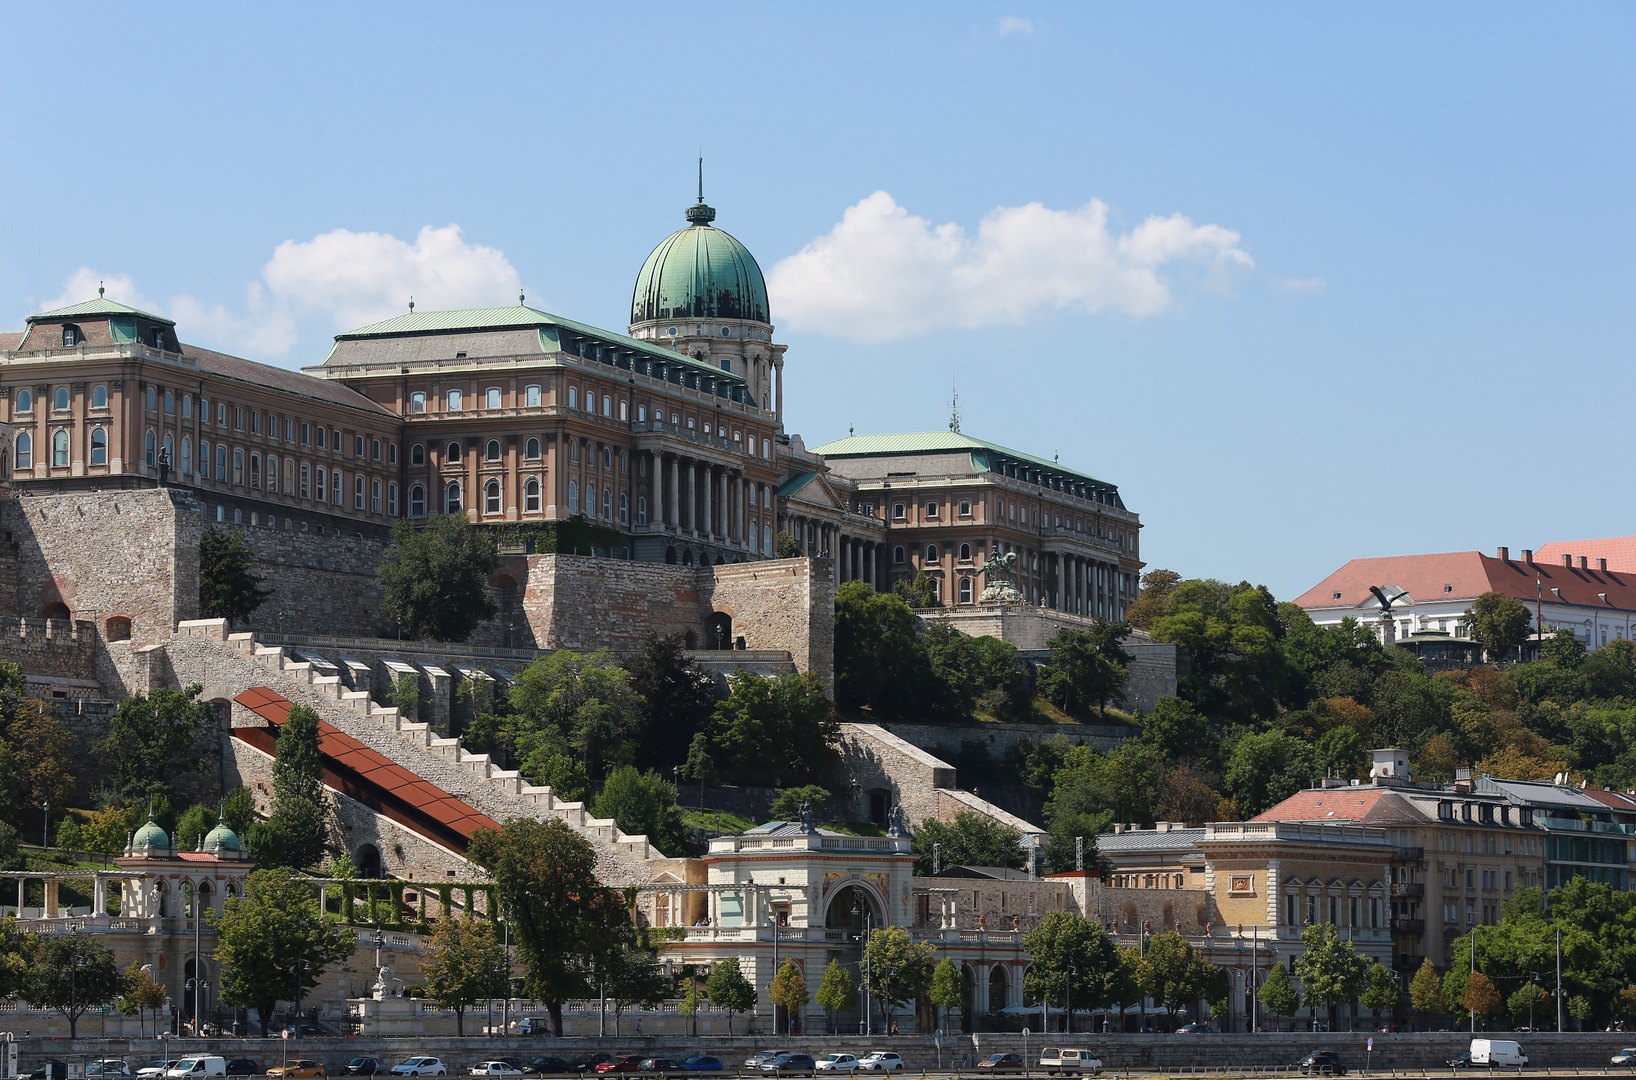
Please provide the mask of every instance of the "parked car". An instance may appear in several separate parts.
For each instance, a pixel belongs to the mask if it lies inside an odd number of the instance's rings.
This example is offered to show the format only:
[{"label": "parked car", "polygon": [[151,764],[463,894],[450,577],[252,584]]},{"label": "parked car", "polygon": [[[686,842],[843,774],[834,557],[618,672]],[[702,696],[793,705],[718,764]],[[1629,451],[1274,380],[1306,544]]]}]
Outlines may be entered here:
[{"label": "parked car", "polygon": [[227,1065],[228,1076],[250,1076],[259,1075],[262,1071],[257,1063],[252,1059],[244,1059],[229,1059]]},{"label": "parked car", "polygon": [[724,1069],[724,1064],[719,1057],[708,1055],[695,1055],[686,1059],[683,1063],[684,1068],[690,1071],[720,1071]]},{"label": "parked car", "polygon": [[869,1054],[860,1060],[859,1069],[866,1071],[895,1071],[905,1068],[903,1060],[899,1054],[895,1052],[876,1051]]},{"label": "parked car", "polygon": [[1470,1056],[1473,1065],[1491,1067],[1498,1066],[1519,1068],[1528,1065],[1528,1057],[1523,1053],[1519,1043],[1514,1040],[1488,1039],[1472,1039],[1470,1046]]},{"label": "parked car", "polygon": [[387,1071],[377,1057],[355,1057],[350,1059],[344,1068],[344,1075],[367,1076],[374,1076]]},{"label": "parked car", "polygon": [[321,1063],[308,1059],[291,1059],[283,1065],[269,1068],[265,1074],[269,1077],[280,1078],[284,1080],[301,1077],[326,1077],[327,1073]]},{"label": "parked car", "polygon": [[569,1061],[561,1057],[551,1056],[541,1056],[524,1063],[521,1067],[524,1075],[566,1074],[574,1071],[573,1067]]},{"label": "parked car", "polygon": [[1346,1070],[1337,1051],[1319,1050],[1308,1054],[1300,1063],[1301,1072],[1306,1075],[1345,1075]]},{"label": "parked car", "polygon": [[1471,1053],[1468,1051],[1462,1053],[1456,1057],[1445,1061],[1448,1067],[1457,1069],[1464,1067],[1468,1067],[1472,1066]]},{"label": "parked car", "polygon": [[671,1059],[653,1057],[655,1058],[643,1058],[637,1070],[642,1073],[651,1073],[662,1074],[677,1073],[686,1071],[685,1067]]},{"label": "parked car", "polygon": [[447,1067],[438,1057],[416,1056],[408,1058],[398,1065],[392,1067],[391,1074],[398,1076],[440,1076],[447,1075]]},{"label": "parked car", "polygon": [[104,1059],[88,1063],[85,1074],[86,1080],[127,1080],[134,1076],[127,1063],[121,1059]]},{"label": "parked car", "polygon": [[594,1071],[599,1074],[612,1074],[633,1073],[638,1071],[642,1060],[640,1055],[623,1054],[614,1056],[612,1060],[602,1062],[596,1065]]},{"label": "parked car", "polygon": [[1103,1068],[1101,1061],[1089,1050],[1073,1048],[1044,1048],[1038,1065],[1050,1075],[1054,1076],[1063,1073],[1079,1075],[1099,1075]]},{"label": "parked car", "polygon": [[512,1063],[501,1060],[487,1060],[470,1067],[468,1074],[474,1076],[523,1076],[523,1070]]},{"label": "parked car", "polygon": [[1636,1066],[1636,1047],[1631,1047],[1622,1049],[1610,1059],[1610,1064],[1618,1066]]},{"label": "parked car", "polygon": [[180,1059],[159,1059],[147,1063],[136,1071],[136,1076],[142,1080],[153,1080],[153,1078],[162,1077],[168,1070],[176,1065]]},{"label": "parked car", "polygon": [[832,1053],[816,1061],[816,1067],[818,1071],[840,1071],[851,1072],[856,1070],[859,1066],[859,1062],[855,1055],[840,1053]]},{"label": "parked car", "polygon": [[1180,1034],[1216,1033],[1207,1022],[1193,1022],[1176,1029],[1174,1033]]},{"label": "parked car", "polygon": [[572,1070],[578,1072],[593,1072],[597,1065],[615,1060],[616,1055],[605,1052],[600,1052],[592,1054],[579,1056],[573,1059]]},{"label": "parked car", "polygon": [[225,1077],[227,1073],[227,1060],[222,1056],[198,1055],[179,1060],[176,1066],[166,1071],[165,1076],[171,1080],[201,1080],[212,1077]]},{"label": "parked car", "polygon": [[1014,1072],[1024,1072],[1025,1063],[1021,1055],[1014,1053],[995,1053],[978,1062],[977,1068],[982,1071],[995,1073]]},{"label": "parked car", "polygon": [[765,1074],[786,1075],[814,1076],[816,1071],[816,1062],[812,1055],[804,1053],[786,1053],[760,1065],[760,1071]]},{"label": "parked car", "polygon": [[759,1052],[746,1059],[743,1064],[745,1068],[753,1071],[757,1069],[763,1064],[783,1054],[792,1053],[788,1051],[774,1051],[770,1050]]},{"label": "parked car", "polygon": [[27,1080],[66,1080],[68,1069],[66,1062],[51,1060],[40,1065],[27,1074]]}]

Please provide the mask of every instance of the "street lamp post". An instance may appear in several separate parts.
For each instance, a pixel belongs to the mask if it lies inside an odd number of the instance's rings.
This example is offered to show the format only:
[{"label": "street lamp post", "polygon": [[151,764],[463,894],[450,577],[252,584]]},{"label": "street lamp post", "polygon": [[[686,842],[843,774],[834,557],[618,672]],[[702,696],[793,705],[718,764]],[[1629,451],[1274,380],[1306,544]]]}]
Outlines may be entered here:
[{"label": "street lamp post", "polygon": [[772,973],[769,980],[768,995],[772,1013],[772,1030],[774,1034],[778,1034],[777,1016],[778,1004],[773,999],[773,989],[778,973],[778,953],[779,931],[776,910],[769,919],[768,924],[771,930],[772,948]]},{"label": "street lamp post", "polygon": [[295,1011],[294,1022],[292,1026],[292,1039],[299,1039],[301,1035],[301,1008],[302,986],[302,973],[312,967],[308,960],[300,960],[291,966],[291,971],[294,978],[294,1003]]},{"label": "street lamp post", "polygon": [[1072,980],[1077,974],[1077,967],[1071,964],[1066,968],[1067,978],[1065,985],[1065,1033],[1071,1035],[1072,1031]]}]

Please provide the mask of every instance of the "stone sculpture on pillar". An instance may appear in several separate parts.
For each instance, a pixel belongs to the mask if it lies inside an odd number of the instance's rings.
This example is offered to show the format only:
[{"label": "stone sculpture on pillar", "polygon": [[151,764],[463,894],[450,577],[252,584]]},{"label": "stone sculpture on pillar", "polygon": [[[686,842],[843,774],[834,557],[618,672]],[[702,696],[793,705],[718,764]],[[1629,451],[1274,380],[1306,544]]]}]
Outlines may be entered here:
[{"label": "stone sculpture on pillar", "polygon": [[1024,597],[1012,582],[1011,575],[1017,564],[1018,557],[1015,552],[1003,553],[997,544],[981,568],[987,584],[979,598],[979,603],[1018,604],[1023,603]]}]

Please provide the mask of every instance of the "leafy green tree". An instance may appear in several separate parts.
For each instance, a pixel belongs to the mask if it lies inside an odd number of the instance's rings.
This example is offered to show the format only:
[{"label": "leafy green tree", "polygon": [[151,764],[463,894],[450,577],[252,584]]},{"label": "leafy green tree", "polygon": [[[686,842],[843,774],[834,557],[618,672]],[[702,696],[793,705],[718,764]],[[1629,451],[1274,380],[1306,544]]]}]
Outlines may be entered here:
[{"label": "leafy green tree", "polygon": [[1257,996],[1260,1005],[1275,1015],[1292,1018],[1301,1005],[1301,997],[1282,964],[1274,964],[1263,982]]},{"label": "leafy green tree", "polygon": [[846,709],[868,708],[878,718],[918,715],[933,681],[929,657],[916,632],[916,618],[901,596],[876,592],[865,582],[848,582],[836,591],[834,633],[835,703]]},{"label": "leafy green tree", "polygon": [[850,969],[842,965],[838,959],[832,958],[822,976],[815,1001],[827,1014],[831,1031],[835,1028],[837,1014],[852,1012],[858,1008],[860,997]]},{"label": "leafy green tree", "polygon": [[1210,732],[1208,722],[1191,704],[1180,698],[1165,695],[1157,700],[1152,713],[1143,718],[1139,742],[1154,748],[1166,761],[1173,762],[1190,757],[1197,757],[1215,742]]},{"label": "leafy green tree", "polygon": [[1377,961],[1369,970],[1364,986],[1358,998],[1359,1004],[1377,1013],[1394,1011],[1401,1000],[1401,991],[1391,971]]},{"label": "leafy green tree", "polygon": [[1266,588],[1242,582],[1235,586],[1217,581],[1188,580],[1178,584],[1167,601],[1165,614],[1154,622],[1153,639],[1172,642],[1188,650],[1189,672],[1178,680],[1178,694],[1218,724],[1271,722],[1281,704],[1303,705],[1310,692],[1309,681],[1283,650],[1281,641],[1287,630],[1276,602]]},{"label": "leafy green tree", "polygon": [[1325,775],[1338,777],[1342,779],[1361,779],[1366,777],[1371,763],[1371,755],[1357,731],[1349,727],[1338,726],[1324,733],[1317,742],[1313,765]]},{"label": "leafy green tree", "polygon": [[200,804],[194,804],[187,809],[178,820],[171,840],[178,851],[195,851],[202,840],[217,823],[216,812]]},{"label": "leafy green tree", "polygon": [[640,772],[632,765],[621,765],[611,771],[595,804],[595,812],[599,817],[613,818],[624,832],[633,835],[645,835],[661,851],[680,854],[687,845],[686,827],[677,806],[677,788],[654,771]]},{"label": "leafy green tree", "polygon": [[551,787],[559,800],[573,802],[582,801],[587,797],[589,782],[584,768],[580,761],[561,753],[531,755],[522,771],[531,784]]},{"label": "leafy green tree", "polygon": [[236,621],[247,620],[272,594],[272,590],[260,587],[264,580],[251,572],[253,554],[244,531],[223,529],[211,524],[201,534],[199,549],[199,605],[202,618],[225,618],[231,626]]},{"label": "leafy green tree", "polygon": [[1117,947],[1100,923],[1066,911],[1054,911],[1047,914],[1038,925],[1024,935],[1023,944],[1032,961],[1024,977],[1024,991],[1036,999],[1078,1010],[1100,1009],[1124,1000],[1130,990],[1125,984],[1127,972],[1120,960]]},{"label": "leafy green tree", "polygon": [[1129,677],[1130,655],[1120,647],[1119,640],[1129,632],[1129,624],[1097,620],[1091,631],[1061,630],[1047,644],[1052,651],[1051,660],[1038,670],[1038,685],[1042,696],[1071,715],[1086,716],[1093,704],[1101,714],[1109,701],[1121,699]]},{"label": "leafy green tree", "polygon": [[943,606],[938,596],[937,584],[923,572],[917,572],[912,579],[899,579],[893,583],[893,594],[902,599],[910,608],[925,609],[939,608]]},{"label": "leafy green tree", "polygon": [[77,1020],[89,1009],[112,1003],[123,989],[123,977],[115,962],[113,952],[90,935],[71,933],[54,935],[31,935],[23,949],[27,965],[21,981],[20,996],[33,1007],[54,1009],[69,1021],[71,1038],[77,1038]]},{"label": "leafy green tree", "polygon": [[687,756],[681,768],[681,775],[688,780],[697,782],[700,786],[699,798],[701,808],[703,804],[703,789],[706,784],[717,777],[717,771],[710,738],[706,732],[702,731],[695,735],[689,746]]},{"label": "leafy green tree", "polygon": [[741,1012],[751,1012],[756,1007],[757,993],[755,988],[742,974],[737,956],[731,956],[716,964],[706,982],[706,992],[711,1002],[728,1013],[729,1031],[731,1036],[734,1015]]},{"label": "leafy green tree", "polygon": [[1515,1029],[1534,1025],[1536,1010],[1542,1010],[1548,998],[1542,988],[1535,983],[1530,982],[1524,984],[1507,999],[1506,1006],[1511,1015]]},{"label": "leafy green tree", "polygon": [[1135,627],[1145,631],[1151,631],[1158,618],[1162,617],[1171,595],[1182,580],[1180,573],[1165,569],[1153,569],[1142,575],[1140,592],[1137,599],[1126,609],[1126,619]]},{"label": "leafy green tree", "polygon": [[525,775],[538,775],[551,757],[576,753],[588,778],[599,779],[615,764],[627,763],[634,757],[635,742],[643,732],[645,702],[632,685],[629,673],[619,665],[611,652],[605,649],[583,655],[563,649],[531,662],[518,676],[509,695],[513,712],[505,727]]},{"label": "leafy green tree", "polygon": [[1541,646],[1541,659],[1558,667],[1569,670],[1577,670],[1584,661],[1586,654],[1586,647],[1571,629],[1564,627],[1556,629],[1552,635],[1544,640]]},{"label": "leafy green tree", "polygon": [[139,1033],[145,1035],[147,1014],[152,1014],[156,1035],[158,1034],[158,1011],[166,1004],[167,994],[165,987],[151,977],[147,968],[138,961],[133,961],[124,972],[122,994],[114,1004],[123,1015],[137,1015],[139,1019]]},{"label": "leafy green tree", "polygon": [[324,971],[351,958],[356,946],[356,932],[323,915],[314,888],[295,880],[284,870],[266,868],[254,870],[248,879],[244,895],[225,900],[221,913],[207,911],[206,918],[217,934],[216,958],[222,963],[221,998],[226,1003],[256,1009],[262,1031],[268,1031],[274,1007],[279,1000],[291,1000],[298,980],[304,994],[320,985]]},{"label": "leafy green tree", "polygon": [[1411,981],[1409,990],[1410,1002],[1417,1011],[1426,1014],[1435,1014],[1444,1010],[1443,979],[1428,956],[1423,962]]},{"label": "leafy green tree", "polygon": [[273,788],[270,837],[276,837],[278,851],[257,852],[257,858],[264,866],[274,857],[276,864],[296,868],[317,867],[328,849],[328,827],[325,817],[322,777],[323,757],[320,747],[319,716],[310,708],[298,705],[291,708],[285,722],[279,729],[272,768]]},{"label": "leafy green tree", "polygon": [[772,802],[770,810],[770,820],[779,820],[792,821],[798,820],[802,806],[809,804],[814,814],[819,813],[831,794],[829,790],[818,785],[802,785],[782,789]]},{"label": "leafy green tree", "polygon": [[201,772],[207,763],[193,748],[200,733],[212,726],[211,706],[196,699],[203,688],[195,683],[180,691],[157,688],[124,699],[110,720],[107,733],[95,742],[93,750],[108,779],[110,799],[130,806],[157,794],[176,795],[170,778]]},{"label": "leafy green tree", "polygon": [[1531,625],[1531,613],[1521,600],[1499,592],[1489,591],[1479,595],[1465,614],[1465,620],[1470,629],[1471,638],[1481,644],[1489,659],[1507,659],[1528,637]]},{"label": "leafy green tree", "polygon": [[802,556],[802,550],[800,542],[793,536],[784,532],[779,532],[776,537],[775,542],[776,557],[780,559],[798,558]]},{"label": "leafy green tree", "polygon": [[1145,974],[1144,982],[1155,1001],[1166,1006],[1172,1013],[1201,999],[1211,998],[1218,988],[1221,972],[1200,953],[1179,933],[1171,932],[1155,936],[1148,942],[1143,959]]},{"label": "leafy green tree", "polygon": [[221,806],[221,820],[241,838],[246,834],[255,819],[255,803],[253,794],[249,788],[241,786],[228,792]]},{"label": "leafy green tree", "polygon": [[521,984],[523,992],[546,1005],[554,1034],[560,1037],[562,1002],[592,993],[597,958],[628,939],[633,932],[629,908],[623,897],[602,885],[596,877],[596,854],[589,843],[561,820],[513,819],[498,830],[477,830],[468,849],[468,856],[491,873],[500,911],[511,928],[513,944],[526,972]]},{"label": "leafy green tree", "polygon": [[428,698],[423,693],[419,674],[410,672],[400,675],[392,685],[391,697],[392,705],[406,721],[413,722],[418,721]]},{"label": "leafy green tree", "polygon": [[972,637],[961,632],[945,621],[932,619],[918,638],[930,664],[930,681],[924,710],[945,720],[963,720],[972,717],[979,706],[998,718],[1026,719],[1031,707],[1031,692],[1024,673],[1016,659],[1016,647],[989,636]]},{"label": "leafy green tree", "polygon": [[[934,969],[928,993],[928,997],[932,1004],[940,1010],[940,1027],[948,1028],[948,1010],[965,1006],[965,987],[961,972],[951,959],[945,957]],[[831,960],[831,967],[836,968],[838,962]]]},{"label": "leafy green tree", "polygon": [[458,1036],[463,1036],[464,1011],[477,1002],[493,997],[497,971],[506,967],[505,951],[492,922],[467,915],[441,918],[437,922],[420,961],[420,968],[426,993],[441,1007],[455,1010]]},{"label": "leafy green tree", "polygon": [[1050,819],[1044,850],[1045,865],[1047,873],[1064,873],[1076,870],[1082,849],[1084,870],[1098,874],[1105,882],[1112,871],[1112,863],[1100,854],[1095,837],[1111,830],[1112,816],[1109,812],[1093,815],[1071,812],[1060,812]]},{"label": "leafy green tree", "polygon": [[732,773],[742,780],[806,781],[815,777],[833,759],[840,732],[834,708],[814,673],[789,673],[770,678],[740,671],[729,676],[730,695],[717,706],[714,721],[717,744]]},{"label": "leafy green tree", "polygon": [[1586,995],[1573,995],[1568,1002],[1568,1013],[1580,1023],[1582,1030],[1588,1023],[1594,1014],[1594,1008],[1591,998]]},{"label": "leafy green tree", "polygon": [[890,1030],[895,1009],[908,1000],[926,991],[931,981],[936,951],[930,942],[913,942],[907,930],[899,926],[888,926],[871,930],[865,949],[866,989],[882,1010],[884,1030]]},{"label": "leafy green tree", "polygon": [[0,737],[7,749],[10,762],[9,783],[0,782],[0,791],[15,791],[17,802],[24,806],[43,810],[44,806],[62,807],[67,805],[75,787],[75,742],[73,734],[52,716],[40,702],[24,704],[9,721]]},{"label": "leafy green tree", "polygon": [[942,868],[960,865],[990,866],[1020,869],[1027,863],[1020,832],[987,816],[971,811],[957,813],[952,823],[926,818],[912,836],[912,848],[917,857],[913,873],[922,876],[931,875],[933,867],[934,844],[939,847]]},{"label": "leafy green tree", "polygon": [[609,998],[614,1004],[615,1026],[614,1034],[618,1036],[621,1014],[628,1007],[649,1007],[657,1005],[669,995],[673,986],[658,958],[658,948],[652,935],[666,933],[661,930],[644,930],[633,928],[633,932],[623,935],[617,946],[604,952],[598,959],[598,973],[603,976]]},{"label": "leafy green tree", "polygon": [[1357,953],[1351,942],[1343,939],[1335,925],[1330,923],[1317,923],[1302,932],[1303,953],[1295,961],[1296,972],[1301,978],[1307,1003],[1314,1007],[1325,1006],[1332,1011],[1336,1007],[1356,1002],[1366,986],[1370,968],[1369,958]]},{"label": "leafy green tree", "polygon": [[1274,731],[1259,735],[1245,735],[1234,742],[1228,752],[1223,784],[1246,817],[1253,817],[1312,784],[1316,777],[1316,765],[1311,745],[1281,732]]},{"label": "leafy green tree", "polygon": [[690,659],[680,635],[652,637],[628,665],[631,688],[642,698],[644,715],[643,736],[636,750],[636,764],[646,768],[666,769],[684,760],[693,738],[708,729],[719,695],[716,682]]},{"label": "leafy green tree", "polygon": [[793,960],[786,960],[775,976],[769,988],[769,998],[775,1006],[784,1009],[786,1013],[786,1033],[794,1035],[794,1022],[809,999],[805,978]]},{"label": "leafy green tree", "polygon": [[454,642],[465,641],[478,625],[498,614],[498,606],[488,588],[488,580],[500,567],[494,542],[488,534],[474,528],[464,515],[456,514],[432,518],[419,528],[409,518],[400,519],[393,529],[390,546],[376,570],[383,586],[382,615],[405,629],[414,638]]},{"label": "leafy green tree", "polygon": [[60,849],[67,851],[83,851],[81,829],[79,818],[69,813],[61,819],[58,826],[56,837],[56,846]]}]

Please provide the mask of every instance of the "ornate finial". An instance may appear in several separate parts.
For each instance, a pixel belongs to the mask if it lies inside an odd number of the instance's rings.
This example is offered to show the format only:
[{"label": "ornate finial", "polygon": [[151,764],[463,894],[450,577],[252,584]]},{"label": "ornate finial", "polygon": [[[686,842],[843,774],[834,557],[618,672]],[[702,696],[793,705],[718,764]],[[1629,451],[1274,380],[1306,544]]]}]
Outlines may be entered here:
[{"label": "ornate finial", "polygon": [[699,204],[703,204],[702,181],[702,152],[698,159],[698,196],[697,200]]},{"label": "ornate finial", "polygon": [[520,292],[519,295],[519,306],[523,306],[526,298],[524,293]]},{"label": "ornate finial", "polygon": [[1053,462],[1059,462],[1059,453],[1054,452],[1053,457]]},{"label": "ornate finial", "polygon": [[105,292],[104,283],[99,281],[99,298],[105,297]]},{"label": "ornate finial", "polygon": [[848,424],[846,427],[846,432],[848,435],[852,434],[852,425]]},{"label": "ornate finial", "polygon": [[412,296],[409,300],[408,307],[410,313],[412,313],[415,305]]},{"label": "ornate finial", "polygon": [[704,203],[702,188],[702,153],[699,159],[699,174],[697,203],[687,209],[685,216],[687,221],[694,225],[706,225],[715,219],[716,215],[715,210]]},{"label": "ornate finial", "polygon": [[958,408],[958,400],[957,385],[951,372],[951,416],[948,429],[959,434],[961,418]]}]

